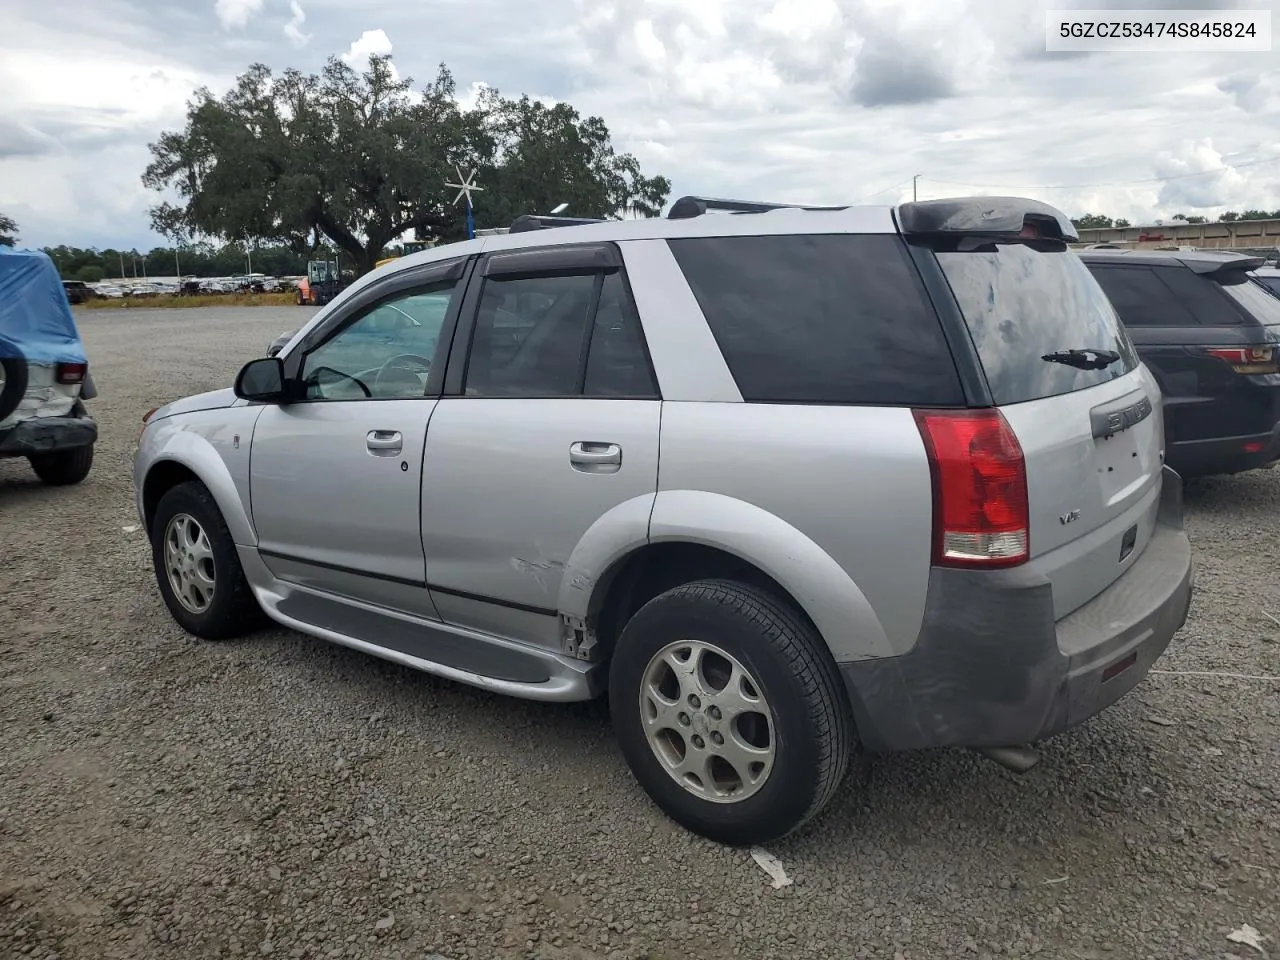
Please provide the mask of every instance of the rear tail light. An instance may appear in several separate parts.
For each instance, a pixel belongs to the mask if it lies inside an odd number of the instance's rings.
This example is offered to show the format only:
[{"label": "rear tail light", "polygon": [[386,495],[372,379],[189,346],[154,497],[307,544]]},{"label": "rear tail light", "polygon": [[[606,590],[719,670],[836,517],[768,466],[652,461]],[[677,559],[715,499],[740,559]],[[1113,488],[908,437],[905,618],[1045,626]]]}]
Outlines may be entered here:
[{"label": "rear tail light", "polygon": [[1019,441],[998,409],[974,410],[918,410],[913,412],[930,461],[934,504],[934,565],[987,568],[1015,566],[1029,558],[1029,514],[1025,462]]},{"label": "rear tail light", "polygon": [[56,383],[63,385],[73,385],[83,383],[87,370],[87,364],[79,363],[59,363],[56,368]]},{"label": "rear tail light", "polygon": [[1280,373],[1280,361],[1278,363],[1277,348],[1273,345],[1223,348],[1206,348],[1205,353],[1230,365],[1237,374],[1269,374]]}]

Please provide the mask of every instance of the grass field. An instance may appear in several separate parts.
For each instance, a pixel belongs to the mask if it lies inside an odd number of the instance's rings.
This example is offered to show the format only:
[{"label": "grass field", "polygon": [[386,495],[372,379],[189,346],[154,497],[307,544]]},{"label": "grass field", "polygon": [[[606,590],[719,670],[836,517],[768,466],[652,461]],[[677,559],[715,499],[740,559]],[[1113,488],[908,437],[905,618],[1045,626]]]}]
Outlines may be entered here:
[{"label": "grass field", "polygon": [[133,298],[126,297],[118,299],[95,298],[80,305],[88,309],[164,308],[227,307],[264,306],[276,307],[295,304],[295,295],[293,291],[260,294],[218,294],[183,296],[174,295]]}]

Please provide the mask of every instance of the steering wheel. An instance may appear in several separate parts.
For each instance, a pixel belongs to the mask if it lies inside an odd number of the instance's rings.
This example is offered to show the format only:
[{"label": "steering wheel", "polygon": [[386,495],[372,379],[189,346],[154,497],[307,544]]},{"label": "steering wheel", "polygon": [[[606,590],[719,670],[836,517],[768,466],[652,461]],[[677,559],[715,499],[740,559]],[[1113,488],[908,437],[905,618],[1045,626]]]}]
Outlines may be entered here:
[{"label": "steering wheel", "polygon": [[[416,375],[418,372],[429,373],[431,361],[424,357],[414,354],[401,354],[389,358],[379,369],[373,380],[374,390],[378,389],[384,376],[389,372],[398,368]],[[413,369],[414,365],[422,370]],[[418,383],[417,388],[422,386]]]},{"label": "steering wheel", "polygon": [[369,387],[360,379],[327,366],[321,366],[312,371],[307,378],[308,385],[322,386],[319,382],[319,376],[322,372],[326,372],[344,380],[350,381],[358,387],[366,398],[372,398],[373,394]]}]

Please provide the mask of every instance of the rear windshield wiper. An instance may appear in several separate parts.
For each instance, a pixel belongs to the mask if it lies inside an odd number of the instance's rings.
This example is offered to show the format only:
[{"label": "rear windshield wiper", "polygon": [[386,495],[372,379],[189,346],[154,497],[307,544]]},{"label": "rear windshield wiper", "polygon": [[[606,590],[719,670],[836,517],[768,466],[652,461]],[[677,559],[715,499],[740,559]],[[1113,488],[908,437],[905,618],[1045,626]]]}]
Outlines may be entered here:
[{"label": "rear windshield wiper", "polygon": [[1121,359],[1120,353],[1108,350],[1088,348],[1089,349],[1073,349],[1045,354],[1040,359],[1050,362],[1060,363],[1082,369],[1101,370]]}]

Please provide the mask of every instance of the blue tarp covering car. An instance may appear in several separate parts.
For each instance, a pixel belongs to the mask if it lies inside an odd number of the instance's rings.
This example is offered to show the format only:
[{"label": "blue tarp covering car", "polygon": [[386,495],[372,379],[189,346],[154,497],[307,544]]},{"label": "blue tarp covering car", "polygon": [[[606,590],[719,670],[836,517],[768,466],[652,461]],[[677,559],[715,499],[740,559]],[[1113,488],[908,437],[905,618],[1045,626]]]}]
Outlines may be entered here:
[{"label": "blue tarp covering car", "polygon": [[47,484],[62,485],[80,483],[89,473],[99,429],[82,402],[97,396],[87,359],[59,272],[46,253],[0,248],[0,459],[26,457],[36,474]]},{"label": "blue tarp covering car", "polygon": [[23,358],[30,364],[86,363],[87,359],[59,272],[49,257],[41,252],[0,247],[0,358]]}]

